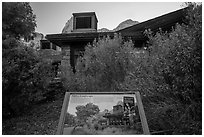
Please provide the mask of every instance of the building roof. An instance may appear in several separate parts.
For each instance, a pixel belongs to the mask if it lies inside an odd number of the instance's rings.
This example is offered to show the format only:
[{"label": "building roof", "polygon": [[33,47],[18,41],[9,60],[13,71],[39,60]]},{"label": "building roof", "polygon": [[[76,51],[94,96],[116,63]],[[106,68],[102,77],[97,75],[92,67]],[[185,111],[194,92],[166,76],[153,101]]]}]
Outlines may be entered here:
[{"label": "building roof", "polygon": [[73,33],[61,34],[55,34],[47,35],[46,38],[50,41],[61,47],[65,46],[70,43],[77,42],[90,42],[94,40],[96,38],[102,37],[105,36],[112,36],[115,34],[112,32],[101,32],[103,33],[95,32],[79,32],[81,33],[77,32],[71,32]]},{"label": "building roof", "polygon": [[[79,41],[90,42],[97,38],[109,35],[110,37],[114,36],[114,33],[119,33],[124,37],[130,37],[134,40],[146,40],[146,36],[143,34],[146,29],[150,29],[153,31],[158,31],[160,27],[161,28],[164,30],[171,30],[172,26],[175,26],[176,23],[182,23],[184,20],[187,7],[182,9],[178,10],[161,16],[148,20],[132,26],[113,32],[81,32],[73,33],[75,32],[64,34],[54,34],[46,35],[46,38],[50,41],[60,46],[61,47],[66,45],[69,43],[71,43]],[[86,13],[72,13],[75,14],[88,14]],[[90,12],[90,14],[95,14],[94,12]]]},{"label": "building roof", "polygon": [[81,12],[79,13],[72,13],[72,15],[76,17],[79,16],[95,16],[97,23],[98,21],[97,17],[95,13],[96,12]]},{"label": "building roof", "polygon": [[168,13],[158,17],[145,21],[129,27],[116,31],[119,33],[125,33],[139,31],[144,31],[146,29],[151,29],[153,31],[159,28],[169,29],[166,27],[170,27],[171,28],[174,24],[178,23],[182,23],[184,18],[185,18],[185,13],[187,12],[185,12],[187,8],[182,8],[184,9],[177,10],[173,12]]}]

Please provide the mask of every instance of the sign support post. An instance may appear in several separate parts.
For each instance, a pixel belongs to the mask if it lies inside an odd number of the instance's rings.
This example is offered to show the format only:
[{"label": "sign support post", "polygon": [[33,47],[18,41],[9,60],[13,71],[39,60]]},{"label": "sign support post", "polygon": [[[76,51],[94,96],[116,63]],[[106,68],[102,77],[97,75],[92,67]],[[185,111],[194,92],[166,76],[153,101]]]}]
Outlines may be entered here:
[{"label": "sign support post", "polygon": [[64,126],[65,116],[66,114],[69,101],[70,93],[68,92],[66,92],[65,97],[64,99],[62,108],[59,121],[56,135],[62,135],[63,133]]},{"label": "sign support post", "polygon": [[136,92],[135,94],[138,106],[140,118],[141,120],[143,131],[145,135],[150,135],[149,129],[147,121],[144,110],[142,102],[141,97],[139,92]]}]

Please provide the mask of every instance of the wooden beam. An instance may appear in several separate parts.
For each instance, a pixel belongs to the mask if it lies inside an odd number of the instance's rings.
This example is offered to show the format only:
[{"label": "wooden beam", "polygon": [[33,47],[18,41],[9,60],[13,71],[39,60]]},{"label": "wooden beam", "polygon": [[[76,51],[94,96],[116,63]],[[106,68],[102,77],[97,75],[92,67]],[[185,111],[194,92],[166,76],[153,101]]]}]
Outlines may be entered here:
[{"label": "wooden beam", "polygon": [[57,130],[56,135],[62,135],[63,134],[64,126],[65,119],[67,110],[68,109],[68,105],[70,97],[70,93],[68,92],[66,92],[65,97],[63,102],[63,106],[62,107],[59,121]]},{"label": "wooden beam", "polygon": [[145,135],[150,135],[149,129],[145,114],[142,102],[141,97],[139,92],[136,92],[135,94],[138,106],[140,118],[141,120],[143,131]]}]

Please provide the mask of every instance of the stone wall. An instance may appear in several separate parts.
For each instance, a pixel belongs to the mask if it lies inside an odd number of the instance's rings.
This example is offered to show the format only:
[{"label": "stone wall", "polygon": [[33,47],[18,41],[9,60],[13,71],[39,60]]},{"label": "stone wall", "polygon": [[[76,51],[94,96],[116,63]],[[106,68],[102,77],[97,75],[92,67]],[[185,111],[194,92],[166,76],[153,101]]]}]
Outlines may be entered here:
[{"label": "stone wall", "polygon": [[63,56],[61,62],[61,73],[62,77],[64,77],[69,78],[71,73],[72,68],[71,70],[70,57],[70,46],[65,46],[67,47],[62,47],[62,54]]}]

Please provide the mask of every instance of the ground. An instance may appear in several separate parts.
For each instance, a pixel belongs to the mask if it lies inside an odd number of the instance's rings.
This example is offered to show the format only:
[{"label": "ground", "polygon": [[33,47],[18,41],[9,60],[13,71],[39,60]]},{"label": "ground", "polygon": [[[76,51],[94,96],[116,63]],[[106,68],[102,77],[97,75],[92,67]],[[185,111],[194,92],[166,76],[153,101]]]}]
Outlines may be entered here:
[{"label": "ground", "polygon": [[[2,134],[5,135],[55,135],[56,133],[62,107],[64,96],[60,96],[55,101],[51,101],[46,103],[38,104],[34,105],[32,109],[23,115],[11,119],[3,120],[2,125]],[[77,127],[73,133],[74,134],[79,134],[77,135],[84,134],[82,135],[91,134],[138,134],[131,131],[129,133],[125,132],[120,129],[116,128],[107,128],[103,130],[93,131],[89,129],[85,128],[86,129],[83,128]],[[68,134],[70,133],[71,129],[67,130]]]},{"label": "ground", "polygon": [[97,130],[91,129],[84,127],[80,127],[76,128],[73,132],[73,127],[71,127],[64,130],[64,135],[70,135],[70,133],[73,135],[129,135],[142,134],[142,133],[137,131],[134,129],[128,129],[128,130],[123,128],[115,127],[108,127],[102,130]]},{"label": "ground", "polygon": [[2,134],[5,135],[19,135],[17,134],[26,135],[32,135],[30,134],[39,135],[52,135],[56,134],[56,132],[58,124],[62,106],[63,102],[63,97],[61,97],[54,101],[41,104],[36,104],[33,108],[32,110],[21,116],[10,119],[4,120],[2,124]]}]

